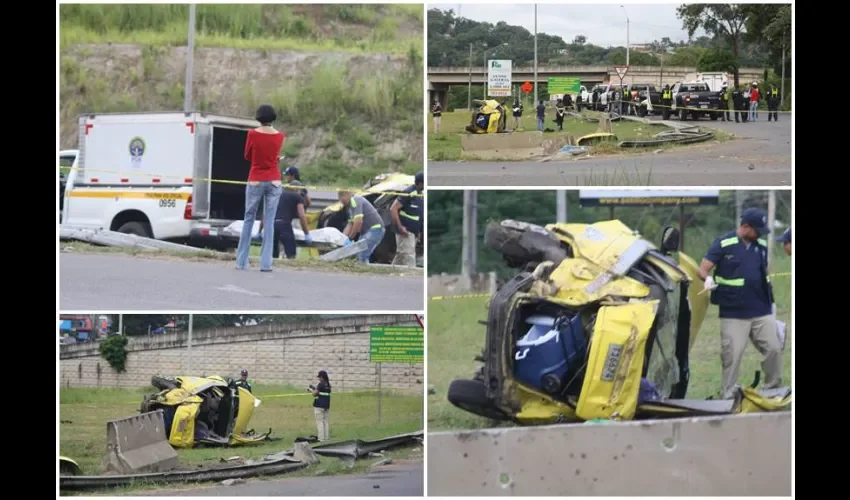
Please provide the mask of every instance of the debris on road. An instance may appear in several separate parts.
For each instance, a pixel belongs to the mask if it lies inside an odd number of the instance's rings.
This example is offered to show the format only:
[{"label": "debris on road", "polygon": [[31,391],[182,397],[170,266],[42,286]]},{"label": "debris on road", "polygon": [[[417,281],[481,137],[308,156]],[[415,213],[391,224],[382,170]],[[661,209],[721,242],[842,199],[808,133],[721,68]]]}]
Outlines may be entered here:
[{"label": "debris on road", "polygon": [[232,479],[228,479],[221,481],[220,485],[227,486],[231,486],[245,483],[245,480],[241,478],[234,478]]}]

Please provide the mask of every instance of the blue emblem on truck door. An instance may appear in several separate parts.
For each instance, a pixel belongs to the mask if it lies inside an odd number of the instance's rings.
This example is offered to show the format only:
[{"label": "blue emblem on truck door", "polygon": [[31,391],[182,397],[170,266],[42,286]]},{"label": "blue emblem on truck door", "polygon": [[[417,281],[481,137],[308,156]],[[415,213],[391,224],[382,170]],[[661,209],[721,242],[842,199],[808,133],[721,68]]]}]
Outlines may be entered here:
[{"label": "blue emblem on truck door", "polygon": [[140,137],[133,137],[130,141],[128,149],[129,151],[132,166],[137,168],[141,166],[141,161],[143,156],[145,152],[146,146],[145,141]]}]

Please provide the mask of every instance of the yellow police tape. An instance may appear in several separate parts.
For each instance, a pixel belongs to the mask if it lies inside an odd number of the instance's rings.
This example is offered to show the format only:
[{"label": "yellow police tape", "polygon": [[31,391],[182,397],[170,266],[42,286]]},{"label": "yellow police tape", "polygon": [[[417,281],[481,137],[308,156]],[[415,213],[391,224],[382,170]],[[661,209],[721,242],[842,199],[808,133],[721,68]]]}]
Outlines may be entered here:
[{"label": "yellow police tape", "polygon": [[[311,394],[305,390],[305,392],[301,393],[275,394],[259,396],[255,394],[255,397],[262,400],[267,399],[290,397],[312,396]],[[377,389],[370,390],[349,391],[341,392],[336,392],[333,394],[337,396],[344,395],[359,394],[378,393]],[[87,402],[75,402],[71,403],[61,403],[70,405],[83,404],[91,404]],[[136,404],[138,401],[127,401],[122,404]]]},{"label": "yellow police tape", "polygon": [[[442,300],[465,299],[488,298],[492,296],[492,294],[486,293],[479,293],[477,294],[465,294],[442,296],[435,296],[429,297],[429,300],[438,301]],[[784,272],[780,273],[774,273],[770,274],[770,277],[778,277],[789,276],[792,274],[789,272]]]},{"label": "yellow police tape", "polygon": [[[183,180],[191,178],[193,182],[207,182],[224,184],[243,185],[247,185],[248,181],[240,181],[216,179],[199,177],[191,177],[144,172],[144,175],[157,178],[172,179],[179,179]],[[301,189],[307,189],[331,191],[341,192],[343,191],[356,193],[360,193],[365,191],[370,188],[342,188],[323,186],[299,185],[294,187]],[[68,170],[80,170],[85,172],[135,175],[139,175],[139,171],[115,170],[105,170],[75,167],[69,167]],[[422,197],[425,195],[418,193],[410,193],[386,191],[379,191],[383,194],[401,196]],[[283,188],[289,186],[289,184],[282,184]]]}]

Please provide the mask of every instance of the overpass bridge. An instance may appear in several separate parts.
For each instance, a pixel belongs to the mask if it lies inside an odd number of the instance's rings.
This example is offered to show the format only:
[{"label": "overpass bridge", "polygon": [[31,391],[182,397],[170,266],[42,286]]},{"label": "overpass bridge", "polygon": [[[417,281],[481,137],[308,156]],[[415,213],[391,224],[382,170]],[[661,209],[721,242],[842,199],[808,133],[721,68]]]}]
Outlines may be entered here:
[{"label": "overpass bridge", "polygon": [[[471,81],[474,86],[484,86],[487,80],[487,66],[477,66],[472,68],[464,67],[428,67],[429,102],[433,102],[435,98],[440,99],[445,110],[447,101],[446,94],[450,86],[467,86]],[[579,77],[587,88],[600,83],[619,82],[614,66],[598,65],[587,66],[538,66],[537,75],[537,83],[546,84],[548,77]],[[694,67],[632,66],[623,81],[629,84],[636,83],[654,84],[660,86],[682,80],[686,74],[698,72]],[[534,83],[534,68],[530,66],[513,68],[512,80],[516,87],[526,81]],[[740,82],[744,82],[762,79],[763,70],[756,68],[740,68],[739,73]]]}]

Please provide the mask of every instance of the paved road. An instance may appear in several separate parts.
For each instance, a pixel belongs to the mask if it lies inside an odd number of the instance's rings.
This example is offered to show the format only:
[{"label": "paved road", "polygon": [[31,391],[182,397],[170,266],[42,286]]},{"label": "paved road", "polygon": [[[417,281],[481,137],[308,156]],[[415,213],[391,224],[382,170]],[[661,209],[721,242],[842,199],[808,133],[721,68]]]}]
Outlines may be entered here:
[{"label": "paved road", "polygon": [[368,474],[319,477],[306,477],[286,478],[278,480],[252,480],[245,483],[231,486],[216,486],[192,489],[138,493],[145,496],[254,496],[258,497],[285,496],[333,497],[342,496],[424,496],[424,470],[422,462],[414,464],[394,465],[382,467]]},{"label": "paved road", "polygon": [[325,311],[344,310],[419,311],[423,309],[423,275],[397,276],[340,273],[285,269],[277,269],[271,273],[262,273],[257,270],[238,271],[226,262],[197,262],[136,257],[124,255],[61,253],[60,258],[60,308],[64,310],[197,310],[210,311],[233,310],[321,310]]},{"label": "paved road", "polygon": [[572,186],[601,185],[657,185],[694,186],[712,185],[731,186],[790,186],[792,182],[792,131],[790,114],[781,115],[781,122],[766,122],[765,114],[756,122],[740,123],[700,120],[702,124],[734,134],[737,139],[720,143],[710,143],[679,149],[633,155],[552,162],[527,161],[519,162],[428,162],[428,182],[430,186]]}]

